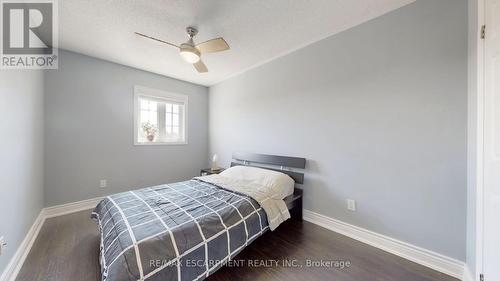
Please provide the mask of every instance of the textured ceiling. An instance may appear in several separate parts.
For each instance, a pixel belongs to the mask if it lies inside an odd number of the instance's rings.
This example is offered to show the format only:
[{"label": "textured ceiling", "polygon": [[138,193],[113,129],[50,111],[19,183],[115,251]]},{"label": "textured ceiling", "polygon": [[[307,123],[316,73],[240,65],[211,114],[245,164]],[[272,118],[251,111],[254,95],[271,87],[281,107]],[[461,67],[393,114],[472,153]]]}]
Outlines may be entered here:
[{"label": "textured ceiling", "polygon": [[[212,85],[244,71],[292,51],[415,1],[416,0],[271,0],[267,1],[247,0],[64,0],[59,2],[59,48],[73,51],[106,60],[203,85]],[[202,75],[181,59],[176,49],[135,36],[135,31],[151,35],[178,44],[187,41],[185,27],[190,25],[197,26],[200,31],[194,42],[201,42],[216,37],[223,36],[229,44],[232,50],[220,53],[203,55],[203,59],[210,70]]]}]

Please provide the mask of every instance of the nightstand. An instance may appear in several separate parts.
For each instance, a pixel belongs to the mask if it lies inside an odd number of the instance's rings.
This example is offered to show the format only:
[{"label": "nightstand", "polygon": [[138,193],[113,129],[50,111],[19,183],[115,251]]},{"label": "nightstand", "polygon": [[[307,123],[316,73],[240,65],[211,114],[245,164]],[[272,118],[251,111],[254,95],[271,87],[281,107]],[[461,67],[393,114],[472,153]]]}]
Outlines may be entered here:
[{"label": "nightstand", "polygon": [[205,169],[201,169],[200,174],[200,176],[204,176],[214,174],[218,174],[225,170],[224,168],[220,168],[219,170],[211,170],[211,168],[207,168]]}]

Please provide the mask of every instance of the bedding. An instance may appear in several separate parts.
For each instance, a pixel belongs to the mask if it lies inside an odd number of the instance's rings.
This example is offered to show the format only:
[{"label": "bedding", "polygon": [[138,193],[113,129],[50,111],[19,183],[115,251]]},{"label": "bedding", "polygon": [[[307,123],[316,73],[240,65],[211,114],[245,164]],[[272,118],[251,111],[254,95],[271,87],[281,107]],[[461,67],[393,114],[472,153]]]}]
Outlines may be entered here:
[{"label": "bedding", "polygon": [[268,187],[270,191],[274,192],[276,198],[283,199],[289,195],[293,194],[294,190],[295,183],[293,179],[289,176],[285,174],[280,172],[256,167],[246,166],[234,166],[220,173],[221,176],[238,180],[242,180],[251,182]]},{"label": "bedding", "polygon": [[272,229],[291,216],[283,209],[282,200],[273,199],[273,190],[250,181],[230,179],[217,175],[211,175],[177,183],[161,185],[112,195],[101,201],[92,213],[92,218],[98,222],[101,234],[100,257],[102,281],[147,280],[201,280],[214,272],[270,227],[267,217],[272,218]]},{"label": "bedding", "polygon": [[[256,200],[266,213],[269,227],[272,230],[276,229],[279,225],[290,217],[289,211],[284,201],[281,197],[283,188],[276,185],[268,184],[266,185],[254,180],[249,180],[248,178],[230,177],[223,173],[219,175],[217,174],[196,178],[201,180],[221,187],[225,189],[245,194]],[[233,167],[227,170],[235,169],[239,167]],[[240,167],[243,168],[250,168],[248,167]]]}]

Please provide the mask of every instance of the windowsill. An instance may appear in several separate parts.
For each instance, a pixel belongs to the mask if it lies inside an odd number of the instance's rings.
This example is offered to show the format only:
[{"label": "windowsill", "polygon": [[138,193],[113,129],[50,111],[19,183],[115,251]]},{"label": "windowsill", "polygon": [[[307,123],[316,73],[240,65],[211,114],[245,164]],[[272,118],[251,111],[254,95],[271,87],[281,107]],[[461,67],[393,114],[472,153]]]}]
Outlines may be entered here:
[{"label": "windowsill", "polygon": [[135,141],[134,144],[134,145],[139,146],[150,146],[167,145],[187,145],[188,143],[187,141],[173,142],[139,142]]}]

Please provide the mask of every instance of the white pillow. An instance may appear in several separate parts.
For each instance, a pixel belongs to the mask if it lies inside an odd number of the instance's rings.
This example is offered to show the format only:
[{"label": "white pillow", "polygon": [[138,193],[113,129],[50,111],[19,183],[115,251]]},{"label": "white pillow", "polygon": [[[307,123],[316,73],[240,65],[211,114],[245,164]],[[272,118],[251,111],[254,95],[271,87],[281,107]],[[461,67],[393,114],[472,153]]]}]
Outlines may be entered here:
[{"label": "white pillow", "polygon": [[283,173],[275,171],[260,168],[245,166],[234,166],[224,171],[219,175],[230,178],[244,180],[254,182],[258,184],[266,186],[270,188],[280,196],[280,200],[294,193],[294,180],[289,176]]}]

